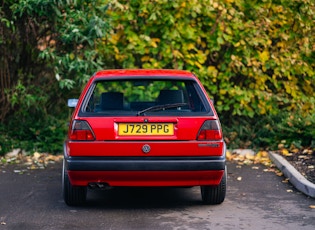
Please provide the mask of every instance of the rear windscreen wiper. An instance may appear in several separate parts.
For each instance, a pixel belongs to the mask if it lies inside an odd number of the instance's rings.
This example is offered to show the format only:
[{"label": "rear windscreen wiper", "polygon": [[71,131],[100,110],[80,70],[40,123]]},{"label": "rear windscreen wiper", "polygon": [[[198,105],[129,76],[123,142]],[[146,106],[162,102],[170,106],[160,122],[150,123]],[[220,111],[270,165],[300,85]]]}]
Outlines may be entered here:
[{"label": "rear windscreen wiper", "polygon": [[162,110],[167,109],[173,108],[186,106],[188,104],[186,103],[172,103],[174,104],[169,104],[159,105],[153,106],[140,111],[138,111],[137,116],[139,116],[145,113],[145,112],[154,111]]}]

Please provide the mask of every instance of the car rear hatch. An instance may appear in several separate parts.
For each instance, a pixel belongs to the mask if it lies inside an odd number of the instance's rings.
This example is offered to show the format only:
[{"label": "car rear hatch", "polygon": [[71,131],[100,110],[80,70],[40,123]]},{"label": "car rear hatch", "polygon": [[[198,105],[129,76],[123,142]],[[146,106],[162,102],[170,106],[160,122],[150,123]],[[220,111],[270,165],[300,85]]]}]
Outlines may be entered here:
[{"label": "car rear hatch", "polygon": [[222,156],[224,145],[220,124],[203,87],[195,77],[158,77],[134,77],[104,78],[95,79],[84,92],[84,96],[79,103],[70,128],[67,142],[69,155],[74,156],[146,156],[150,157],[163,156]]}]

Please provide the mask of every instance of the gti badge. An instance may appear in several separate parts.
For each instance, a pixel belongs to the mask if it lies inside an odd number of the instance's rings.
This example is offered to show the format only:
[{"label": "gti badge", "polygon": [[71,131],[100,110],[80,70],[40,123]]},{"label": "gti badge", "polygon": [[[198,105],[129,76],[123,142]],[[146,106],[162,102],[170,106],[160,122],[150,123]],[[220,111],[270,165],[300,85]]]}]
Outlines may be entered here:
[{"label": "gti badge", "polygon": [[144,153],[149,153],[151,149],[151,148],[148,144],[144,144],[146,145],[143,145],[142,150]]}]

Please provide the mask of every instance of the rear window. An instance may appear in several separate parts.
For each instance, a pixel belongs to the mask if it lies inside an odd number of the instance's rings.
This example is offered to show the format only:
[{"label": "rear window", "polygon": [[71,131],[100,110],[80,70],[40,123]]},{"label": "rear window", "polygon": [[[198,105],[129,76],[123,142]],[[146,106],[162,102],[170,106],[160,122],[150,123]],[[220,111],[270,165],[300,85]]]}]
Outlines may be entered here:
[{"label": "rear window", "polygon": [[183,80],[177,79],[173,80],[165,79],[129,79],[107,80],[98,80],[92,85],[87,94],[81,107],[80,114],[86,116],[117,116],[134,115],[167,116],[174,115],[189,116],[213,113],[212,112],[206,98],[199,87],[198,83],[192,80]]}]

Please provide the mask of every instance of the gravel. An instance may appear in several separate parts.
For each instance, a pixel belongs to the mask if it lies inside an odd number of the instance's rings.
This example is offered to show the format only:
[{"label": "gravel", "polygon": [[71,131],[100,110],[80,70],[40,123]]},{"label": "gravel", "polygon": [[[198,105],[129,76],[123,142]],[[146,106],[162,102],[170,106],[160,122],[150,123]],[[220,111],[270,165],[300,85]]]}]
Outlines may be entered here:
[{"label": "gravel", "polygon": [[306,150],[308,151],[303,150],[302,152],[302,150],[289,156],[284,156],[287,161],[297,170],[303,175],[306,179],[315,184],[315,150]]}]

